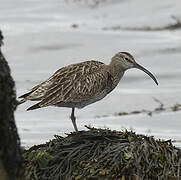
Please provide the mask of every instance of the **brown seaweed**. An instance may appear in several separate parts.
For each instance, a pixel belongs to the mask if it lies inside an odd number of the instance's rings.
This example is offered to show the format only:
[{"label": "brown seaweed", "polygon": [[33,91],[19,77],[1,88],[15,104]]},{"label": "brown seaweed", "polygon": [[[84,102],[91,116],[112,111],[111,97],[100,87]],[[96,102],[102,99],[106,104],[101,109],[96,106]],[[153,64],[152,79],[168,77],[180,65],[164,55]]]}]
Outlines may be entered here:
[{"label": "brown seaweed", "polygon": [[[169,107],[165,107],[165,105],[159,100],[155,98],[152,99],[159,104],[158,105],[157,107],[156,107],[152,110],[144,109],[140,110],[136,110],[129,112],[120,112],[113,114],[116,116],[123,116],[128,115],[139,114],[143,113],[141,114],[147,114],[148,116],[152,116],[153,114],[165,112],[172,112],[181,111],[181,104],[177,103]],[[104,115],[100,116],[96,116],[97,118],[108,117],[110,116],[107,115]]]},{"label": "brown seaweed", "polygon": [[86,127],[90,129],[87,131],[81,131],[77,133],[68,134],[66,138],[56,135],[54,139],[47,143],[38,146],[34,146],[24,152],[25,163],[26,171],[25,175],[27,180],[78,180],[88,179],[93,180],[102,180],[100,179],[109,180],[178,180],[181,176],[181,170],[180,163],[181,151],[173,146],[170,140],[166,141],[156,140],[152,137],[141,135],[137,135],[131,131],[113,131],[106,129],[99,129]]},{"label": "brown seaweed", "polygon": [[149,26],[141,27],[123,27],[119,25],[111,27],[105,27],[101,29],[103,30],[112,30],[116,31],[121,30],[139,31],[157,31],[172,30],[176,30],[181,29],[181,21],[178,17],[174,16],[171,16],[171,17],[175,22],[164,26],[162,27],[153,27]]}]

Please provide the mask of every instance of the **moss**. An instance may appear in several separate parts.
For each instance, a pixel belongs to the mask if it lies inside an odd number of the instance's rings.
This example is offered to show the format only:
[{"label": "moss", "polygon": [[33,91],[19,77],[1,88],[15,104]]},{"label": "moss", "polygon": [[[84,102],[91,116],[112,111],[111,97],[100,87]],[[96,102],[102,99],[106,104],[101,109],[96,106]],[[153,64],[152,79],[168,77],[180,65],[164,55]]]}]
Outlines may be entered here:
[{"label": "moss", "polygon": [[35,163],[36,164],[37,162],[40,168],[44,168],[48,166],[51,161],[53,161],[53,156],[52,156],[47,152],[46,151],[41,149],[36,149],[38,150],[34,151],[27,153],[29,152],[24,153],[24,158],[25,156],[27,160],[33,162],[31,163]]}]

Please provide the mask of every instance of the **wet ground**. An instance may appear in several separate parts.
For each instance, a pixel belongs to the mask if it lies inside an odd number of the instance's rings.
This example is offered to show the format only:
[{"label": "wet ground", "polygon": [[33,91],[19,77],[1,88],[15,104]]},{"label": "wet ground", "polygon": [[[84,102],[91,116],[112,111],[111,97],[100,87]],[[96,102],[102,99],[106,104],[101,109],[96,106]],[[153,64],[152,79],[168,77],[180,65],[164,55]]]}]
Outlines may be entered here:
[{"label": "wet ground", "polygon": [[[181,147],[181,135],[180,131],[181,123],[181,111],[173,112],[168,110],[149,116],[145,113],[122,116],[115,116],[115,113],[123,112],[140,111],[144,109],[153,110],[159,105],[153,98],[157,98],[163,103],[165,107],[170,107],[177,103],[181,103],[181,28],[172,29],[164,28],[178,24],[181,19],[180,7],[181,3],[179,0],[165,0],[164,3],[160,1],[151,1],[145,4],[143,0],[132,0],[128,1],[122,0],[106,0],[97,5],[89,3],[92,1],[76,2],[72,0],[67,1],[57,0],[18,1],[2,0],[0,8],[0,29],[2,29],[5,37],[5,44],[3,51],[8,61],[12,71],[12,74],[16,82],[17,94],[18,96],[26,92],[39,83],[47,78],[60,67],[73,63],[92,59],[99,60],[105,63],[109,63],[111,57],[119,51],[127,51],[134,55],[136,61],[151,71],[157,78],[160,86],[156,86],[149,76],[138,70],[134,69],[127,71],[117,88],[109,95],[101,101],[86,107],[80,110],[76,110],[77,122],[79,130],[85,129],[83,125],[89,125],[97,127],[106,127],[118,130],[126,128],[133,129],[138,133],[153,135],[158,138],[171,139],[176,140],[176,145]],[[34,102],[29,102],[19,106],[15,114],[23,146],[29,146],[44,142],[52,138],[54,134],[62,135],[73,130],[72,124],[69,118],[71,110],[66,108],[58,108],[50,107],[28,112],[25,110]]]}]

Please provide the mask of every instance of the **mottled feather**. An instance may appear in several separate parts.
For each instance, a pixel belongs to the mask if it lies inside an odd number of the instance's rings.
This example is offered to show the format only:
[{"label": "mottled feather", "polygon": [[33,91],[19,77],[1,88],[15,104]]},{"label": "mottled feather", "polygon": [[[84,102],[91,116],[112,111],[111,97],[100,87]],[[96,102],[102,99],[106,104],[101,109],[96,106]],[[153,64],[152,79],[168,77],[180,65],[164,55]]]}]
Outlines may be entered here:
[{"label": "mottled feather", "polygon": [[87,61],[85,62],[79,63],[67,66],[62,68],[58,70],[47,80],[39,85],[32,88],[32,93],[26,97],[26,100],[30,100],[39,99],[42,101],[38,103],[38,107],[43,107],[51,105],[59,106],[72,107],[76,107],[81,108],[89,104],[99,100],[106,96],[113,88],[113,80],[109,70],[108,66],[101,62],[95,61]]}]

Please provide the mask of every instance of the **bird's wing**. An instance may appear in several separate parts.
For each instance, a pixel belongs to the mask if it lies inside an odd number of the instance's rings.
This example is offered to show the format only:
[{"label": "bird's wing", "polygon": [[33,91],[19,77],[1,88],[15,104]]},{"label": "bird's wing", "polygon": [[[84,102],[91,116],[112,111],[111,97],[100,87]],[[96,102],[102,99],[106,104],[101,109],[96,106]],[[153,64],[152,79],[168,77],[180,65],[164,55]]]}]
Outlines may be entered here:
[{"label": "bird's wing", "polygon": [[52,105],[56,105],[56,104],[61,102],[70,103],[75,103],[83,101],[86,101],[90,99],[98,96],[110,86],[107,83],[111,84],[109,80],[110,80],[110,74],[104,69],[106,69],[106,65],[102,63],[95,61],[87,61],[87,62],[71,65],[63,68],[54,73],[54,82],[49,88],[39,104],[42,107]]},{"label": "bird's wing", "polygon": [[[48,92],[49,94],[49,89],[52,88],[56,88],[56,86],[60,86],[64,85],[69,82],[73,79],[77,79],[84,74],[91,73],[97,69],[103,63],[95,61],[87,61],[85,62],[74,64],[61,68],[55,72],[52,76],[45,81],[37,85],[31,89],[31,91],[19,97],[20,98],[26,98],[26,100],[40,100]],[[90,65],[91,63],[91,67]]]}]

